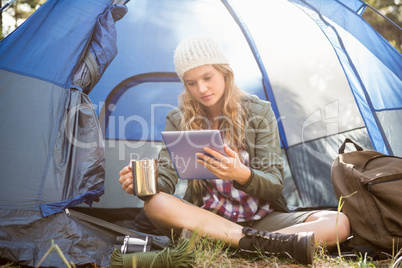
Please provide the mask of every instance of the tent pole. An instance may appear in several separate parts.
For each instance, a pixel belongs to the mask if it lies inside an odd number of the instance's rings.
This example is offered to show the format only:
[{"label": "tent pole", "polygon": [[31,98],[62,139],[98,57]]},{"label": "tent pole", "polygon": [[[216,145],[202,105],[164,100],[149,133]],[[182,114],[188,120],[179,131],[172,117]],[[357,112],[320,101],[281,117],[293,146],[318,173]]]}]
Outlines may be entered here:
[{"label": "tent pole", "polygon": [[[4,5],[4,6],[0,7],[0,14],[2,12],[14,3],[16,0],[11,0]],[[1,3],[0,5],[1,6]]]},{"label": "tent pole", "polygon": [[272,108],[277,120],[277,122],[281,138],[281,141],[284,148],[288,148],[288,144],[279,112],[268,76],[264,65],[259,54],[259,52],[253,39],[250,32],[248,31],[247,27],[240,17],[234,9],[232,4],[228,2],[231,0],[221,0],[240,28],[244,35],[248,43],[256,61],[262,74],[263,78],[263,84],[265,93],[268,95],[268,99],[271,103]]},{"label": "tent pole", "polygon": [[[244,35],[248,43],[256,61],[262,74],[263,78],[263,83],[264,91],[268,99],[271,103],[272,108],[276,117],[279,130],[280,134],[280,139],[288,162],[290,167],[290,165],[287,149],[288,149],[288,145],[284,129],[279,112],[273,92],[264,64],[262,62],[259,52],[253,39],[250,32],[248,30],[246,25],[234,9],[232,4],[228,2],[231,0],[221,0],[240,28]],[[294,179],[292,169],[290,168],[290,171],[292,174],[292,178],[296,185],[297,192],[302,203],[303,202],[299,187]]]},{"label": "tent pole", "polygon": [[397,24],[393,21],[384,15],[376,9],[370,5],[366,3],[364,3],[366,7],[367,6],[368,7],[383,18],[393,25],[395,27],[401,31],[402,31],[402,28]]}]

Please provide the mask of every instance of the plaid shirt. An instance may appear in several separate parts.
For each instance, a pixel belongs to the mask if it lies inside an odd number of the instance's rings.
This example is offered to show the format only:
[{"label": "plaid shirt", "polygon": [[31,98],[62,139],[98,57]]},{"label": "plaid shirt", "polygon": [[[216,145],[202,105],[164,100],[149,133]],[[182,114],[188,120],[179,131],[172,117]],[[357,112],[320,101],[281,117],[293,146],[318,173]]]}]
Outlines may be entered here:
[{"label": "plaid shirt", "polygon": [[[233,222],[249,222],[263,218],[266,215],[273,211],[270,207],[269,202],[249,195],[246,193],[235,188],[232,180],[210,179],[205,181],[206,188],[203,197],[203,205],[200,207],[213,212]],[[241,152],[241,158],[246,166],[249,166],[249,157],[247,151],[243,150]]]}]

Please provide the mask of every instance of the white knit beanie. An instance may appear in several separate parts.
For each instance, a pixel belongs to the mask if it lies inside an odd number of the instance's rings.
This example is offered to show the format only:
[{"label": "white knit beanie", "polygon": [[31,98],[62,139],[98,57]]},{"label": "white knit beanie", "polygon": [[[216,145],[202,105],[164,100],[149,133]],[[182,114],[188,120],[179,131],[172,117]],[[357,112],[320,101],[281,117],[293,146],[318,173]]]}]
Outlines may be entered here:
[{"label": "white knit beanie", "polygon": [[183,40],[179,43],[175,51],[174,56],[174,62],[177,74],[182,81],[185,72],[193,68],[204,65],[215,64],[229,64],[229,62],[218,43],[210,37],[206,35],[196,35]]}]

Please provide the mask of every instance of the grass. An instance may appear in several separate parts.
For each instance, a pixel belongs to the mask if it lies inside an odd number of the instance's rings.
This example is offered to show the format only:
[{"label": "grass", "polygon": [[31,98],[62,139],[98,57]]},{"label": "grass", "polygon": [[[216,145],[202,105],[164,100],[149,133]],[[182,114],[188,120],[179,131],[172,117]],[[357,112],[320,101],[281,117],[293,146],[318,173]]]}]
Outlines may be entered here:
[{"label": "grass", "polygon": [[[190,239],[190,245],[186,250],[188,253],[192,248],[194,252],[194,267],[199,268],[203,267],[208,268],[220,267],[224,268],[239,267],[290,267],[294,268],[299,267],[311,267],[306,265],[301,265],[289,259],[281,259],[274,257],[267,257],[262,255],[254,258],[245,256],[241,256],[234,250],[228,246],[222,241],[215,241],[211,238],[207,237],[196,238],[195,232],[193,235]],[[393,251],[393,256],[386,260],[374,261],[366,255],[354,256],[343,256],[340,247],[339,241],[337,238],[337,256],[331,255],[327,252],[326,248],[321,246],[317,246],[314,255],[314,260],[313,267],[352,267],[365,268],[369,267],[390,268],[402,268],[402,249],[397,252]],[[68,268],[77,268],[74,264],[67,261],[57,244],[52,241],[51,246],[39,263],[42,263],[52,251],[56,252],[59,258],[61,258]],[[0,264],[0,268],[24,268],[9,262],[3,265]],[[338,216],[344,203],[341,196],[338,206]],[[81,268],[104,268],[94,264],[90,264]]]},{"label": "grass", "polygon": [[[201,238],[194,250],[196,258],[194,267],[206,267],[210,268],[217,267],[294,267],[310,267],[306,265],[301,265],[291,260],[285,259],[279,259],[275,257],[269,257],[261,256],[257,258],[252,258],[243,256],[241,257],[237,256],[235,252],[227,247],[223,242],[214,242],[207,238]],[[398,258],[402,257],[402,250],[398,252],[398,254],[392,258],[387,260],[375,261],[366,256],[359,256],[352,259],[350,258],[329,255],[325,248],[318,246],[315,251],[314,256],[314,262],[313,267],[357,267],[361,268],[366,267],[374,267],[393,268],[402,267],[402,259],[397,263]]]},{"label": "grass", "polygon": [[[244,256],[239,256],[239,254],[231,248],[227,246],[222,242],[214,242],[211,238],[205,237],[200,239],[195,243],[194,250],[195,260],[194,267],[199,268],[230,267],[245,267],[249,268],[254,267],[289,267],[293,268],[300,267],[310,267],[305,265],[301,265],[291,260],[285,259],[280,259],[273,257],[260,256],[255,258]],[[393,257],[387,260],[375,261],[371,260],[369,257],[362,255],[352,259],[349,258],[329,255],[325,248],[318,246],[315,251],[314,256],[314,263],[313,267],[355,267],[364,268],[368,267],[391,268],[402,268],[402,249]],[[57,245],[52,244],[48,251],[55,251],[60,258],[63,259],[62,253],[57,250]],[[10,262],[0,266],[0,268],[15,268],[21,267]],[[84,268],[102,268],[94,264],[89,264]],[[75,267],[74,264],[66,262],[66,266]]]}]

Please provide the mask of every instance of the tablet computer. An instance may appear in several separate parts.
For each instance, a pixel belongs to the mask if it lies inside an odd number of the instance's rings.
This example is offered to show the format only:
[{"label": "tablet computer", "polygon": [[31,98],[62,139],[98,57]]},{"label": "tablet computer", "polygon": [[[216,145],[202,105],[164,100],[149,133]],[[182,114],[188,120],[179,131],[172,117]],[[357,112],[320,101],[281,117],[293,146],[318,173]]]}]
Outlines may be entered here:
[{"label": "tablet computer", "polygon": [[173,163],[179,178],[182,179],[217,179],[217,177],[204,166],[200,164],[196,161],[197,158],[196,153],[200,152],[206,154],[202,147],[209,147],[224,155],[225,155],[223,143],[220,132],[219,130],[193,130],[189,131],[161,131],[162,137]]}]

